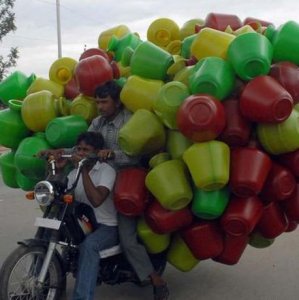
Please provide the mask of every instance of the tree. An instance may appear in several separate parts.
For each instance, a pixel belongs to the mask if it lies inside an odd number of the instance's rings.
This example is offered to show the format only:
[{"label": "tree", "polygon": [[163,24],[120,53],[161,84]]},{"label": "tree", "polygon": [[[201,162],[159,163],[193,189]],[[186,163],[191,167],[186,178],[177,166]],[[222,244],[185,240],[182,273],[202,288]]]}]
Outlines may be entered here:
[{"label": "tree", "polygon": [[[9,32],[13,32],[17,29],[14,22],[15,20],[15,15],[12,10],[13,9],[15,0],[0,0],[0,43],[1,43],[3,39]],[[0,55],[0,81],[2,81],[8,71],[8,69],[16,65],[16,63],[18,56],[18,51],[17,47],[11,47],[6,57],[2,55]]]}]

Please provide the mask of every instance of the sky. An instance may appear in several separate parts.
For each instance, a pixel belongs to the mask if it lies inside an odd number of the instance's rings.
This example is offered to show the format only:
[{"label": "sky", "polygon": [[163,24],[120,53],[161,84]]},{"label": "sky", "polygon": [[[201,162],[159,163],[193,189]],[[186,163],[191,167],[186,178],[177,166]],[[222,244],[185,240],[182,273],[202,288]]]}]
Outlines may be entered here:
[{"label": "sky", "polygon": [[[282,1],[266,0],[171,0],[91,0],[60,0],[60,15],[62,51],[62,56],[78,60],[85,48],[98,47],[98,38],[101,32],[122,24],[128,26],[132,32],[137,32],[143,40],[146,40],[147,29],[154,20],[164,17],[172,19],[181,27],[186,21],[196,18],[204,20],[209,13],[220,13],[237,15],[242,21],[247,17],[252,17],[271,22],[277,27],[290,20],[299,21],[299,5],[298,0],[286,0]],[[58,57],[56,0],[16,0],[14,10],[17,29],[15,33],[11,33],[5,37],[0,45],[0,53],[5,54],[10,47],[19,47],[19,57],[16,68],[10,69],[10,73],[17,70],[29,75],[34,72],[37,76],[48,78],[48,72],[52,64]]]}]

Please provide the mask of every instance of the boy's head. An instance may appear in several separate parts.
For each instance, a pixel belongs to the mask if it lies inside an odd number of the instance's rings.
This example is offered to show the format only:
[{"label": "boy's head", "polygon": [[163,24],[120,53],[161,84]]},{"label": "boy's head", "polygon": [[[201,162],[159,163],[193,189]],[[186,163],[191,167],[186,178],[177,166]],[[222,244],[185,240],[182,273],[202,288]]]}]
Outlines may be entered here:
[{"label": "boy's head", "polygon": [[89,147],[84,147],[86,148],[90,148],[88,149],[97,151],[103,149],[104,145],[104,139],[101,133],[99,132],[88,131],[82,133],[78,136],[76,145],[78,149],[81,145],[81,149],[83,144]]}]

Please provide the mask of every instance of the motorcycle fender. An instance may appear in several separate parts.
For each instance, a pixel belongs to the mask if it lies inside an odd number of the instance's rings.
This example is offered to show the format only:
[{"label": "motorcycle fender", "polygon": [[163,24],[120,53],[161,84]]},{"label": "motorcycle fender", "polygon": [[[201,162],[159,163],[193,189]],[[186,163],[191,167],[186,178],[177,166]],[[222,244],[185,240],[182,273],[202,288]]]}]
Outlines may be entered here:
[{"label": "motorcycle fender", "polygon": [[[37,246],[45,248],[45,250],[47,250],[49,242],[44,240],[36,239],[24,239],[26,240],[18,241],[19,246],[20,245],[22,245],[26,247],[35,247]],[[55,250],[55,254],[58,259],[59,262],[61,266],[63,271],[65,272],[65,265],[63,260],[60,254],[57,250]]]},{"label": "motorcycle fender", "polygon": [[31,247],[40,246],[46,249],[47,249],[48,245],[48,241],[36,239],[24,239],[26,240],[18,241],[19,246],[20,245],[22,245],[26,247]]}]

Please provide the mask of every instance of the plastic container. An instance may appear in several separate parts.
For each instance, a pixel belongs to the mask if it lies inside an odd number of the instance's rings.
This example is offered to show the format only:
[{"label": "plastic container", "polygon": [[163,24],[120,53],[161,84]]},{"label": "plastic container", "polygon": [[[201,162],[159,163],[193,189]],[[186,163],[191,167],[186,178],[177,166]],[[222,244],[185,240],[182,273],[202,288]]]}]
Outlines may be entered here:
[{"label": "plastic container", "polygon": [[298,226],[298,223],[296,221],[292,221],[288,220],[288,226],[286,230],[284,231],[287,232],[292,232],[296,230]]},{"label": "plastic container", "polygon": [[159,46],[160,47],[166,47],[171,41],[180,39],[180,31],[179,27],[176,23],[176,22],[168,18],[159,18],[155,20],[149,25],[149,26],[147,30],[147,40]]},{"label": "plastic container", "polygon": [[30,134],[30,130],[26,126],[21,116],[21,112],[22,102],[21,100],[9,100],[8,103],[9,108],[0,110],[0,126],[1,130],[0,141],[0,145],[4,146],[8,148],[16,149],[21,141]]},{"label": "plastic container", "polygon": [[204,94],[199,94],[195,95],[192,95],[185,99],[185,100],[178,110],[177,115],[177,121],[178,129],[188,138],[196,142],[200,142],[209,141],[214,139],[219,136],[222,131],[225,127],[226,120],[225,113],[223,106],[217,99],[212,96]]},{"label": "plastic container", "polygon": [[183,24],[180,28],[180,30],[179,35],[180,33],[180,39],[183,40],[188,37],[195,34],[195,27],[196,25],[200,25],[200,26],[204,25],[204,20],[199,18],[194,18],[196,19],[190,19],[183,23]]},{"label": "plastic container", "polygon": [[22,174],[19,170],[16,170],[16,181],[18,185],[18,187],[25,191],[32,191],[37,183],[40,179],[37,179],[31,178]]},{"label": "plastic container", "polygon": [[180,55],[181,53],[182,41],[180,40],[175,40],[171,41],[166,47],[165,50],[171,54],[174,55]]},{"label": "plastic container", "polygon": [[182,159],[183,154],[185,150],[186,150],[192,145],[192,141],[186,138],[180,131],[176,130],[168,130],[167,133],[166,149],[167,151],[170,155],[172,159]]},{"label": "plastic container", "polygon": [[294,193],[293,192],[292,196],[287,199],[282,204],[282,208],[284,212],[289,220],[290,221],[294,221],[298,223],[299,223],[299,185],[297,182]]},{"label": "plastic container", "polygon": [[148,79],[165,80],[167,77],[167,72],[168,68],[172,65],[174,61],[172,55],[155,44],[148,41],[146,41],[139,44],[135,50],[129,47],[124,51],[122,62],[124,66],[130,65],[131,69],[131,74],[140,76]]},{"label": "plastic container", "polygon": [[128,78],[121,91],[120,96],[121,102],[125,105],[127,109],[133,112],[137,111],[139,109],[146,109],[150,111],[153,111],[154,102],[158,97],[160,90],[165,82],[159,80],[147,79],[139,76],[133,75]]},{"label": "plastic container", "polygon": [[221,216],[227,206],[229,199],[229,192],[227,188],[217,190],[213,191],[204,191],[197,188],[194,192],[194,196],[192,202],[192,210],[193,214],[202,219],[206,220],[210,220],[215,219]]},{"label": "plastic container", "polygon": [[177,81],[181,82],[186,85],[189,89],[190,91],[189,82],[189,77],[191,74],[192,70],[194,66],[192,65],[193,66],[188,66],[183,68],[176,73],[173,78],[173,81]]},{"label": "plastic container", "polygon": [[88,127],[87,123],[83,117],[78,115],[69,115],[71,116],[58,117],[50,121],[47,126],[45,130],[46,138],[50,145],[55,148],[70,148],[75,146],[78,136],[82,133],[87,131]]},{"label": "plastic container", "polygon": [[230,187],[232,192],[236,195],[240,197],[248,197],[256,195],[260,193],[263,188],[265,182],[270,171],[272,164],[271,160],[267,154],[255,148],[244,147],[232,149],[231,154],[230,179]]},{"label": "plastic container", "polygon": [[[165,130],[162,124],[158,118],[154,113],[144,109],[140,109],[135,112],[127,123],[120,129],[118,139],[119,144],[121,148],[126,154],[134,156],[134,155],[149,154],[162,149],[165,144],[166,140],[166,135]],[[147,126],[143,125],[147,124]]]},{"label": "plastic container", "polygon": [[80,54],[79,61],[85,58],[95,55],[99,55],[105,58],[106,60],[111,61],[111,57],[109,56],[107,52],[100,48],[88,48],[90,49],[86,49],[81,55]]},{"label": "plastic container", "polygon": [[103,56],[95,55],[86,58],[78,62],[75,68],[74,74],[79,87],[79,91],[83,94],[87,96],[94,97],[95,95],[95,89],[100,85],[107,81],[111,80],[114,78],[118,78],[119,72],[116,63],[111,63],[106,59]]},{"label": "plastic container", "polygon": [[26,127],[35,132],[41,132],[45,130],[49,122],[59,116],[68,114],[69,110],[68,102],[63,98],[61,97],[57,99],[51,92],[44,90],[29,95],[24,99],[21,110],[22,117]]},{"label": "plastic container", "polygon": [[222,216],[220,221],[222,229],[228,234],[235,236],[246,236],[250,234],[254,229],[260,220],[263,213],[263,205],[259,198],[255,196],[251,197],[245,198],[232,197],[227,208],[225,212]]},{"label": "plastic container", "polygon": [[160,164],[170,160],[170,156],[169,153],[165,152],[160,152],[152,156],[148,162],[148,164],[149,168],[153,169],[154,168]]},{"label": "plastic container", "polygon": [[272,45],[266,37],[256,32],[248,32],[250,33],[245,33],[238,36],[233,40],[229,46],[227,54],[228,61],[231,63],[235,71],[241,79],[246,80],[250,80],[258,76],[268,74],[271,64],[273,52]]},{"label": "plastic container", "polygon": [[268,153],[276,155],[294,151],[299,148],[299,112],[293,109],[289,117],[284,121],[280,123],[274,124],[261,124],[261,123],[257,125],[257,132],[259,141],[263,147]]},{"label": "plastic container", "polygon": [[221,254],[213,259],[214,261],[229,265],[233,265],[238,263],[241,257],[244,252],[249,240],[249,236],[234,236],[226,234],[224,238],[224,248]]},{"label": "plastic container", "polygon": [[235,36],[237,36],[247,33],[256,32],[253,28],[252,26],[248,25],[243,25],[243,26],[232,32]]},{"label": "plastic container", "polygon": [[283,121],[287,119],[290,115],[292,111],[293,107],[293,100],[291,95],[273,78],[269,76],[258,76],[250,81],[244,88],[240,98],[240,109],[243,115],[250,120],[254,122],[263,123],[278,123]]},{"label": "plastic container", "polygon": [[221,254],[224,248],[224,244],[223,235],[220,229],[217,224],[218,223],[208,221],[204,221],[195,223],[188,228],[182,231],[182,237],[196,259],[203,260],[211,258],[216,257]]},{"label": "plastic container", "polygon": [[181,50],[181,56],[187,59],[190,58],[191,54],[191,46],[193,42],[197,35],[195,34],[185,37],[182,41]]},{"label": "plastic container", "polygon": [[226,117],[226,125],[224,129],[221,133],[219,139],[227,144],[232,147],[238,147],[247,145],[249,141],[251,130],[252,125],[250,121],[249,121],[241,114],[239,106],[239,101],[236,99],[229,99],[222,102],[224,109]]},{"label": "plastic container", "polygon": [[299,24],[294,21],[289,21],[279,26],[277,30],[272,25],[268,26],[264,33],[264,34],[271,42],[273,46],[273,58],[274,62],[283,61],[289,61],[299,65],[299,58],[297,54],[299,50],[299,41],[295,38],[299,33]]},{"label": "plastic container", "polygon": [[230,161],[230,150],[228,146],[224,143],[219,141],[208,141],[210,142],[196,143],[191,146],[185,151],[183,155],[183,159],[187,165],[192,177],[195,186],[205,191],[212,191],[220,189],[224,187],[228,183],[229,177],[230,167],[229,169]]},{"label": "plastic container", "polygon": [[11,188],[19,188],[18,184],[16,180],[16,174],[17,170],[14,162],[15,156],[15,152],[11,151],[7,151],[9,152],[2,153],[0,156],[0,166],[3,183],[7,186]]},{"label": "plastic container", "polygon": [[183,102],[190,94],[187,86],[180,82],[176,81],[171,81],[162,86],[159,91],[158,97],[154,99],[153,109],[157,116],[158,116],[165,126],[171,129],[177,129],[176,118],[177,112],[179,108]]},{"label": "plastic container", "polygon": [[37,92],[44,91],[46,90],[47,91],[51,92],[56,98],[61,97],[62,97],[64,93],[64,89],[63,85],[55,82],[51,80],[40,77],[37,77],[32,83],[27,90],[27,95],[33,94]]},{"label": "plastic container", "polygon": [[284,213],[276,202],[271,202],[264,207],[262,215],[259,222],[257,226],[258,230],[264,237],[272,239],[275,238],[283,233],[287,229],[288,225],[288,221]]},{"label": "plastic container", "polygon": [[15,154],[15,163],[16,167],[23,175],[33,179],[44,179],[46,175],[46,161],[39,158],[38,159],[37,155],[40,151],[50,149],[51,147],[45,138],[45,134],[41,132],[37,132],[33,136],[23,139],[18,148]]},{"label": "plastic container", "polygon": [[147,202],[148,193],[145,184],[145,178],[147,174],[147,170],[140,168],[130,168],[122,169],[118,171],[116,180],[114,188],[114,195],[113,197],[115,206],[118,212],[124,215],[131,217],[140,215],[144,212]]},{"label": "plastic container", "polygon": [[191,251],[183,240],[180,235],[175,235],[172,239],[170,246],[167,252],[167,261],[173,266],[180,271],[185,272],[191,271],[199,262],[199,260],[195,258]]},{"label": "plastic container", "polygon": [[84,118],[87,123],[90,123],[94,118],[98,116],[98,110],[96,102],[95,103],[94,98],[86,96],[85,96],[81,94],[78,96],[71,102],[70,107],[70,114],[73,115],[78,115]]},{"label": "plastic container", "polygon": [[130,33],[130,29],[125,25],[121,24],[120,25],[113,27],[101,32],[99,35],[98,40],[98,47],[104,50],[108,50],[107,49],[109,42],[113,35],[120,38],[128,33]]},{"label": "plastic container", "polygon": [[283,62],[279,62],[272,65],[270,71],[269,75],[278,81],[291,95],[295,104],[299,102],[299,84],[298,86],[299,78],[299,70],[298,66],[290,62],[284,61]]},{"label": "plastic container", "polygon": [[115,61],[120,61],[122,57],[124,51],[126,47],[130,47],[130,48],[134,49],[142,42],[137,34],[133,33],[127,33],[127,34],[121,37],[116,37],[118,36],[113,35],[109,41],[107,51],[112,52],[113,52],[114,56]]},{"label": "plastic container", "polygon": [[192,70],[191,75],[189,78],[190,85],[190,89],[192,94],[207,94],[211,95],[220,100],[222,100],[229,96],[232,92],[234,88],[235,84],[235,75],[234,71],[229,63],[225,60],[221,58],[217,57],[208,57],[202,59],[198,61]]},{"label": "plastic container", "polygon": [[22,104],[21,111],[22,118],[27,128],[35,132],[41,132],[45,130],[49,122],[55,118],[59,116],[68,114],[69,108],[67,101],[62,97],[57,99],[52,93],[46,90],[42,90],[42,91],[30,94],[24,99]]},{"label": "plastic container", "polygon": [[277,156],[277,161],[291,171],[292,173],[296,178],[296,180],[299,176],[299,149],[292,152],[287,153]]},{"label": "plastic container", "polygon": [[117,65],[119,70],[119,74],[120,74],[118,79],[116,79],[116,81],[122,88],[124,85],[124,84],[129,76],[131,76],[131,70],[130,66],[124,66],[121,62],[117,62]]},{"label": "plastic container", "polygon": [[19,71],[16,71],[11,74],[1,81],[0,86],[0,100],[6,105],[8,105],[8,101],[12,99],[17,99],[21,100],[26,97],[26,92],[28,88],[36,78],[35,74],[31,74],[28,78],[25,74]]},{"label": "plastic container", "polygon": [[207,27],[213,28],[218,30],[223,31],[229,26],[234,30],[235,30],[242,26],[242,22],[237,15],[230,14],[210,13],[206,16],[204,26]]},{"label": "plastic container", "polygon": [[273,23],[268,21],[255,18],[251,17],[247,17],[243,20],[243,24],[251,24],[258,23],[262,26],[265,26],[266,27],[270,25],[273,25]]},{"label": "plastic container", "polygon": [[66,84],[72,79],[75,67],[77,63],[77,61],[72,58],[68,57],[63,57],[54,61],[50,67],[49,72],[49,79],[59,84],[64,85]]},{"label": "plastic container", "polygon": [[299,176],[299,149],[292,152],[282,154],[278,156],[277,155],[277,160],[280,164],[284,166],[289,170],[290,170],[293,175],[297,179]]},{"label": "plastic container", "polygon": [[64,97],[69,100],[73,100],[75,98],[80,95],[79,87],[75,79],[75,77],[73,77],[64,87]]},{"label": "plastic container", "polygon": [[272,166],[268,175],[261,194],[261,199],[266,203],[273,201],[275,202],[280,201],[284,201],[288,199],[292,195],[295,190],[296,186],[296,180],[292,173],[286,168],[276,163],[272,163]]},{"label": "plastic container", "polygon": [[143,218],[138,219],[137,230],[138,235],[141,239],[145,246],[148,252],[154,254],[159,253],[165,251],[168,247],[170,243],[170,235],[168,234],[160,234],[154,233],[151,229],[147,224]]},{"label": "plastic container", "polygon": [[179,210],[187,206],[191,201],[193,196],[186,168],[184,164],[181,160],[169,160],[160,163],[157,165],[147,174],[145,182],[148,189],[160,203],[164,208],[171,210]]},{"label": "plastic container", "polygon": [[275,239],[269,239],[262,236],[258,231],[254,231],[249,237],[249,241],[248,244],[253,247],[258,249],[265,248],[270,246],[274,243]]},{"label": "plastic container", "polygon": [[193,220],[193,216],[189,208],[187,207],[179,210],[173,211],[166,209],[157,201],[152,201],[148,206],[145,211],[144,216],[146,222],[155,233],[162,234],[172,233],[190,225]]},{"label": "plastic container", "polygon": [[197,35],[193,42],[191,46],[190,52],[192,56],[199,60],[206,57],[214,56],[219,57],[226,60],[227,54],[227,50],[231,42],[235,39],[234,35],[225,32],[210,28],[203,28]]}]

